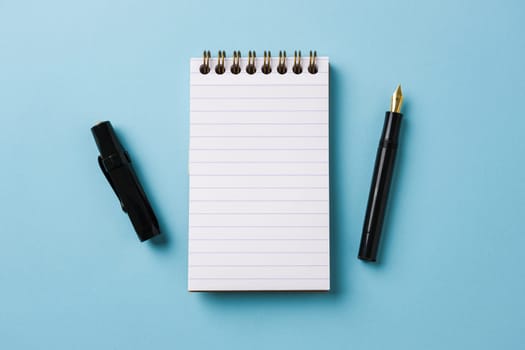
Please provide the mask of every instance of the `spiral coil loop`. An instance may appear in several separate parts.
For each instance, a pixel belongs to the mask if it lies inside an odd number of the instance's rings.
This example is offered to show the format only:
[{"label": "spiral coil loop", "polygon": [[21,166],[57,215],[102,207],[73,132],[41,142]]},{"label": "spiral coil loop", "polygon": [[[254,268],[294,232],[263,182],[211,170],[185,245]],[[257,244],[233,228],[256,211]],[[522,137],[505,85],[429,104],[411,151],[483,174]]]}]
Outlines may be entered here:
[{"label": "spiral coil loop", "polygon": [[200,69],[199,69],[202,74],[208,74],[210,71],[210,61],[211,55],[210,51],[204,51],[203,54],[203,63],[200,67]]},{"label": "spiral coil loop", "polygon": [[251,75],[255,73],[256,71],[256,67],[255,63],[256,55],[255,51],[249,51],[248,58],[248,64],[246,68],[246,72]]},{"label": "spiral coil loop", "polygon": [[238,74],[241,72],[240,61],[241,55],[240,51],[234,51],[233,54],[233,62],[231,68],[231,73],[234,74]]},{"label": "spiral coil loop", "polygon": [[219,49],[218,56],[218,62],[215,68],[215,72],[218,74],[223,74],[225,71],[225,58],[226,54],[225,51],[222,51],[222,53]]},{"label": "spiral coil loop", "polygon": [[287,72],[286,61],[286,51],[279,51],[279,63],[277,69],[278,73],[283,74],[284,74]]},{"label": "spiral coil loop", "polygon": [[317,54],[316,51],[310,51],[310,59],[308,69],[309,73],[314,74],[315,74],[319,71],[318,70],[316,63]]},{"label": "spiral coil loop", "polygon": [[301,52],[300,50],[294,52],[294,64],[292,68],[292,71],[296,74],[300,74],[302,73],[301,58]]},{"label": "spiral coil loop", "polygon": [[271,52],[269,51],[264,51],[264,58],[263,65],[261,69],[264,74],[270,74],[272,70],[271,67]]}]

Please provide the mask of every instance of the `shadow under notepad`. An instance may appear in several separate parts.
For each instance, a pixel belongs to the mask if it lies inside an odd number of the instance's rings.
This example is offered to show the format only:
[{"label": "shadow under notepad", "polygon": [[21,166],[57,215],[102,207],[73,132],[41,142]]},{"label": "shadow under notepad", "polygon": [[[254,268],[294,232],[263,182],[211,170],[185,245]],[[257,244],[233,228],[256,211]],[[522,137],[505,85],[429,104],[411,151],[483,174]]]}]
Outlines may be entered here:
[{"label": "shadow under notepad", "polygon": [[334,68],[330,65],[329,94],[329,113],[330,179],[330,281],[331,287],[329,292],[291,291],[261,291],[201,292],[195,292],[202,295],[203,299],[214,303],[219,300],[221,304],[230,301],[237,306],[244,302],[250,303],[255,297],[259,302],[263,301],[274,307],[279,300],[288,304],[297,302],[301,304],[304,300],[312,300],[332,302],[341,295],[342,289],[341,279],[345,278],[343,273],[344,269],[342,265],[342,252],[347,248],[340,244],[340,237],[344,232],[344,228],[340,227],[341,217],[349,208],[342,208],[342,201],[340,188],[343,181],[345,180],[341,163],[342,155],[345,152],[336,146],[341,144],[340,138],[344,136],[341,127],[342,110],[341,106],[342,96],[347,94],[341,87],[340,77],[334,73]]},{"label": "shadow under notepad", "polygon": [[343,201],[341,189],[345,180],[342,160],[345,152],[338,146],[344,143],[340,141],[344,135],[342,124],[342,103],[344,96],[348,96],[348,92],[343,89],[341,82],[341,75],[336,74],[338,73],[331,64],[329,86],[330,90],[329,101],[329,115],[330,121],[329,136],[329,143],[330,153],[329,155],[330,167],[330,258],[331,290],[333,294],[341,293],[342,286],[341,279],[345,278],[344,271],[342,264],[342,252],[346,249],[341,242],[341,235],[345,233],[344,227],[341,227],[342,217],[349,209],[342,205]]}]

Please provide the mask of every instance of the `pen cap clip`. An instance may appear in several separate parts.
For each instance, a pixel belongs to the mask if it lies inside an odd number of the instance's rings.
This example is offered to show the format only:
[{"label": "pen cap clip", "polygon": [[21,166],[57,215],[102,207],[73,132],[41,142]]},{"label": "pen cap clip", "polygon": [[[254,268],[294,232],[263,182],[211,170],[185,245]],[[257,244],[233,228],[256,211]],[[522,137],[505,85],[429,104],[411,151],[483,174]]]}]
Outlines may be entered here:
[{"label": "pen cap clip", "polygon": [[123,211],[126,212],[126,210],[124,206],[124,204],[121,199],[109,174],[105,167],[103,159],[101,156],[98,156],[98,162],[101,169],[103,173],[113,190],[115,194],[119,200]]}]

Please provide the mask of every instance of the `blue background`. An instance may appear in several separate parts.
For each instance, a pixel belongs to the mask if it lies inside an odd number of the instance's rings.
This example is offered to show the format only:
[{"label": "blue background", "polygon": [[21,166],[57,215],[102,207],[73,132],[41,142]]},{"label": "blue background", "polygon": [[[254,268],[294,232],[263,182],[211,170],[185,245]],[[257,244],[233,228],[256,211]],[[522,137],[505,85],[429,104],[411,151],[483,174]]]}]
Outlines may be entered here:
[{"label": "blue background", "polygon": [[[306,3],[302,1],[192,1],[0,1],[0,318],[0,348],[5,349],[267,349],[271,348],[338,349],[520,349],[525,345],[525,267],[523,263],[525,198],[524,132],[525,70],[525,3],[521,1],[327,1]],[[187,277],[189,58],[200,55],[203,49],[243,50],[314,50],[331,58],[331,206],[332,292],[327,294],[267,293],[188,294]],[[407,101],[401,146],[379,264],[366,264],[356,258],[377,143],[391,93],[402,82]],[[166,240],[140,244],[96,163],[97,151],[89,129],[96,121],[110,119],[126,145],[158,215]]]}]

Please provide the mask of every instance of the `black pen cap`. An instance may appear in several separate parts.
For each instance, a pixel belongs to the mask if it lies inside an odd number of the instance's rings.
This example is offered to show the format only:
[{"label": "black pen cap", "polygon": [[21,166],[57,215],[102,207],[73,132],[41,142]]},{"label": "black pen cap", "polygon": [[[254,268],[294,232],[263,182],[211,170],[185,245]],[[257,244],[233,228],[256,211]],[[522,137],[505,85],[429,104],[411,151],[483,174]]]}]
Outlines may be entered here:
[{"label": "black pen cap", "polygon": [[109,121],[105,121],[99,123],[91,128],[92,133],[100,153],[98,160],[100,168],[120,201],[123,211],[127,213],[138,236],[141,242],[158,235],[160,232],[158,222],[154,212],[132,166],[130,157],[128,153],[123,147]]}]

